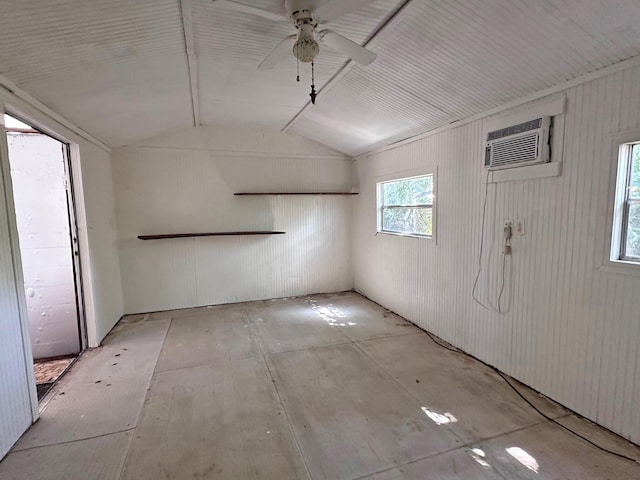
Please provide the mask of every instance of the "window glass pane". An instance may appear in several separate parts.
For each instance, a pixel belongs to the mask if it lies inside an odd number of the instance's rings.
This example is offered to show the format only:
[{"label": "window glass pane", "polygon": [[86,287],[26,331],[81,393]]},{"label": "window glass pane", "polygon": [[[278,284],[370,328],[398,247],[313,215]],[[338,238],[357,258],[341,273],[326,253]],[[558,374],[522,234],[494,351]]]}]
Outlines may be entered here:
[{"label": "window glass pane", "polygon": [[629,197],[633,199],[640,199],[640,144],[635,144],[632,149],[632,154],[631,171],[629,191]]},{"label": "window glass pane", "polygon": [[625,257],[640,258],[640,204],[633,204],[629,206],[629,213],[625,249]]},{"label": "window glass pane", "polygon": [[419,235],[432,236],[432,209],[428,207],[419,208],[413,207],[393,208],[383,209],[382,230],[386,231],[410,234],[415,234]]},{"label": "window glass pane", "polygon": [[417,205],[431,205],[433,201],[433,175],[406,179],[390,182],[382,183],[383,197],[383,204],[386,206],[395,206],[402,205],[406,206]]}]

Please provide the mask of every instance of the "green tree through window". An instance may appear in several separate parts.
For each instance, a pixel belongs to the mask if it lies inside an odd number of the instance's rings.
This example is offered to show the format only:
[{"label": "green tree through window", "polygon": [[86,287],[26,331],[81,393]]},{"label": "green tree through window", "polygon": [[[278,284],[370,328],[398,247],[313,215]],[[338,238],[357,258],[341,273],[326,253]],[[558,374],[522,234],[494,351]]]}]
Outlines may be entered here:
[{"label": "green tree through window", "polygon": [[433,200],[433,174],[419,177],[408,178],[382,183],[380,189],[380,193],[382,197],[381,206],[381,231],[388,232],[425,236],[429,237],[433,235],[433,218],[432,214]]},{"label": "green tree through window", "polygon": [[625,206],[625,224],[626,233],[621,257],[629,259],[640,260],[640,144],[634,144],[631,149],[630,155],[629,175],[627,189],[627,198]]}]

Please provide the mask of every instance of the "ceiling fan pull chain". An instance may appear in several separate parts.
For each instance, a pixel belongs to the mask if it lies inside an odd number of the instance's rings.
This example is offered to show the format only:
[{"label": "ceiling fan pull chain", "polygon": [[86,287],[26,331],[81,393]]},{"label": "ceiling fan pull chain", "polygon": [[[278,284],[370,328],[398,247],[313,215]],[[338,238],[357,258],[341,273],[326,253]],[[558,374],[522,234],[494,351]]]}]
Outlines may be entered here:
[{"label": "ceiling fan pull chain", "polygon": [[296,66],[297,72],[296,81],[299,82],[300,82],[299,65],[299,60],[296,56]]},{"label": "ceiling fan pull chain", "polygon": [[311,62],[312,76],[311,92],[310,95],[312,104],[316,105],[315,104],[316,97],[317,95],[315,89],[315,76],[314,67],[314,63],[313,61]]}]

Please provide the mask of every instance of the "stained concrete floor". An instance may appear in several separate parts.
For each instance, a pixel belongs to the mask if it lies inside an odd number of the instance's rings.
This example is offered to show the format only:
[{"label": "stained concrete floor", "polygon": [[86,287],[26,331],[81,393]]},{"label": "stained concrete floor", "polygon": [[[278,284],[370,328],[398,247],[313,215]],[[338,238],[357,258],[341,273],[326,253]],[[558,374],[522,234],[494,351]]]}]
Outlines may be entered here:
[{"label": "stained concrete floor", "polygon": [[[0,464],[1,479],[369,479],[382,480],[415,479],[541,479],[640,479],[640,465],[602,453],[538,415],[491,370],[479,363],[435,345],[424,332],[353,292],[128,316],[106,338],[103,347],[85,353],[49,394],[41,417]],[[609,432],[567,413],[564,409],[520,385],[524,394],[548,415],[609,448],[640,459],[640,450]]]}]

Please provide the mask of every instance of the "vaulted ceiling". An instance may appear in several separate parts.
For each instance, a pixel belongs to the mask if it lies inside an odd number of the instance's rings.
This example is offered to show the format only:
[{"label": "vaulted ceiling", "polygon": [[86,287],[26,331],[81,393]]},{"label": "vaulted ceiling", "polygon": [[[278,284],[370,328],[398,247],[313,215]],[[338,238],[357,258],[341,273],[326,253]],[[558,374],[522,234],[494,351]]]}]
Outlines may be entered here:
[{"label": "vaulted ceiling", "polygon": [[[517,0],[377,0],[329,24],[332,29],[375,51],[379,58],[367,68],[350,62],[346,58],[323,48],[316,62],[316,85],[321,94],[315,105],[309,105],[310,75],[308,65],[301,65],[301,83],[295,82],[296,63],[292,55],[270,71],[259,71],[255,67],[282,38],[294,32],[291,26],[223,8],[210,0],[33,0],[26,2],[0,1],[0,73],[49,107],[111,146],[130,144],[169,131],[181,130],[197,124],[276,129],[296,133],[349,155],[465,118],[640,54],[640,8],[637,0]],[[283,0],[243,0],[258,7],[282,13]]]}]

